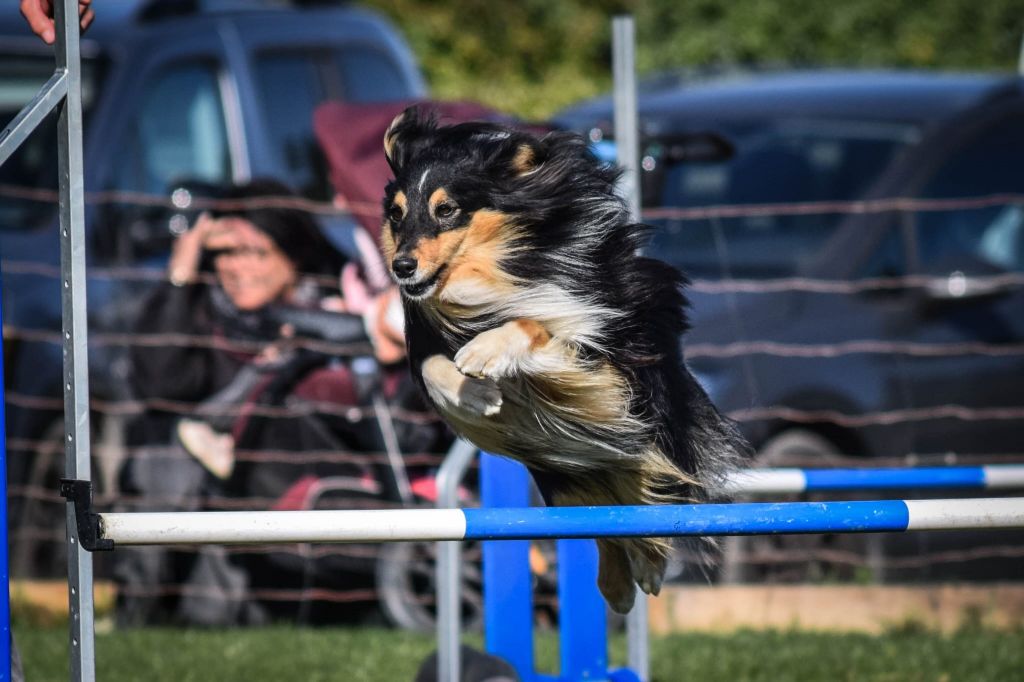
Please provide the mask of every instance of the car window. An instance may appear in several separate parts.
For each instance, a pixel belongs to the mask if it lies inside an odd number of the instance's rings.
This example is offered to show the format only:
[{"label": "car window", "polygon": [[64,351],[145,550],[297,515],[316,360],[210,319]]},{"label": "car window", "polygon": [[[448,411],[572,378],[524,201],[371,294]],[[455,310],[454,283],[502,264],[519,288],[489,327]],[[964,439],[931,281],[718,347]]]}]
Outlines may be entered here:
[{"label": "car window", "polygon": [[184,179],[223,183],[231,179],[230,154],[216,65],[205,61],[190,61],[167,67],[146,83],[139,109],[133,117],[130,130],[123,144],[123,151],[112,179],[113,188],[151,193],[165,193],[173,183]]},{"label": "car window", "polygon": [[313,128],[313,114],[316,107],[327,99],[342,99],[353,102],[364,103],[401,99],[409,96],[409,88],[396,65],[388,56],[373,49],[350,46],[336,50],[314,49],[265,51],[257,55],[254,62],[261,103],[270,139],[278,157],[284,181],[306,197],[319,200],[329,200],[333,193],[328,179],[327,164],[316,140]]},{"label": "car window", "polygon": [[399,69],[389,56],[373,49],[352,47],[337,52],[336,62],[341,75],[345,100],[356,103],[364,103],[392,101],[409,97],[409,89]]},{"label": "car window", "polygon": [[[915,241],[919,265],[924,272],[945,274],[953,269],[969,274],[990,274],[995,271],[1024,271],[1024,207],[1019,202],[995,206],[968,206],[933,212],[920,212],[915,215]],[[921,191],[922,197],[948,199],[991,196],[1001,194],[1024,194],[1024,172],[1020,169],[1024,155],[1024,112],[1019,112],[987,127],[976,137],[968,140],[943,163]]]},{"label": "car window", "polygon": [[[54,212],[54,204],[48,197],[34,198],[26,195],[26,190],[57,190],[56,114],[51,113],[43,122],[0,167],[0,231],[29,230],[49,226]],[[54,71],[53,58],[38,58],[15,55],[1,55],[0,60],[0,126],[6,126],[37,93]],[[82,92],[83,121],[86,126],[90,119],[99,73],[98,63],[87,59],[82,61]]]},{"label": "car window", "polygon": [[[737,152],[729,159],[706,162],[682,161],[668,164],[656,203],[667,208],[758,205],[850,200],[860,197],[868,185],[881,174],[897,152],[917,139],[917,130],[908,125],[857,121],[789,121],[749,129],[731,137]],[[754,215],[703,220],[658,219],[652,250],[696,277],[780,277],[796,275],[818,257],[842,219],[842,214],[795,215],[767,210]]]},{"label": "car window", "polygon": [[307,197],[325,200],[329,194],[325,183],[324,162],[316,143],[313,128],[313,111],[327,96],[322,74],[323,52],[270,52],[259,55],[255,61],[255,71],[264,117],[271,142],[279,158],[282,180]]}]

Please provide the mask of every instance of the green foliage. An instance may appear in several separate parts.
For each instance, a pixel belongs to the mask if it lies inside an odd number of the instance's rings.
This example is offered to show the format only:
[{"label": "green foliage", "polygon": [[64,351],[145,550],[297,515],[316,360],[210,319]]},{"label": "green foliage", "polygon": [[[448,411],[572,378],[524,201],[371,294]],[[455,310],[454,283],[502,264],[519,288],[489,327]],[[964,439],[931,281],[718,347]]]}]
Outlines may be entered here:
[{"label": "green foliage", "polygon": [[389,16],[408,37],[436,97],[473,99],[530,118],[542,118],[575,101],[610,89],[610,21],[615,14],[632,13],[637,19],[638,70],[643,73],[675,69],[767,65],[885,66],[956,69],[1014,69],[1024,28],[1024,0],[855,0],[834,3],[809,0],[524,0],[517,2],[488,2],[484,0],[364,0],[364,4]]}]

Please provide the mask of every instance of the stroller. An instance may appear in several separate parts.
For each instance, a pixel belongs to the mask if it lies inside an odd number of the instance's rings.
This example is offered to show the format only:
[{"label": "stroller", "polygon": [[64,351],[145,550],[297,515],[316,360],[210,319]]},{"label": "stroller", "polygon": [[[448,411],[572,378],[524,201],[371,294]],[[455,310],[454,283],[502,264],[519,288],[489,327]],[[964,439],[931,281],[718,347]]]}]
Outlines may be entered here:
[{"label": "stroller", "polygon": [[[425,407],[404,366],[381,367],[371,353],[334,353],[304,352],[261,390],[260,406],[245,416],[244,439],[238,440],[236,466],[228,482],[217,481],[167,437],[160,457],[131,458],[121,477],[122,496],[135,497],[133,509],[265,509],[292,510],[430,505],[434,502],[433,473],[453,437]],[[123,625],[174,622],[203,625],[256,624],[285,619],[309,624],[375,616],[376,611],[350,605],[378,605],[387,623],[423,630],[433,626],[433,544],[296,546],[264,549],[205,547],[195,551],[160,548],[136,549],[114,569],[119,588],[117,620]],[[361,105],[326,103],[315,114],[315,128],[331,167],[332,180],[357,220],[341,245],[359,264],[364,279],[380,289],[390,282],[374,245],[379,216],[379,196],[390,173],[379,150],[385,128],[405,104]],[[277,323],[293,326],[297,336],[341,347],[363,339],[337,335],[332,313],[284,308],[273,312]],[[129,441],[142,442],[158,433],[170,434],[181,414],[149,414]],[[479,613],[479,576],[472,571],[474,547],[468,548],[465,622],[472,623]],[[496,117],[480,106],[442,105],[442,113],[461,118]],[[332,402],[332,390],[341,380],[355,388],[344,402]],[[335,136],[339,115],[346,121],[344,136]]]}]

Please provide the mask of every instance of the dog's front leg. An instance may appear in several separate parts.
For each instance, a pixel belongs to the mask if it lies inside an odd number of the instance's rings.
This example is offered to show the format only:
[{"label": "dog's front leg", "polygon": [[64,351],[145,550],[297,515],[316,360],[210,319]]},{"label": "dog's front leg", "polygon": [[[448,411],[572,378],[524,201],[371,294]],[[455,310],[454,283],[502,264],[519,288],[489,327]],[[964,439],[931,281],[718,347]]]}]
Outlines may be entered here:
[{"label": "dog's front leg", "polygon": [[428,357],[421,366],[422,376],[428,395],[440,408],[451,407],[463,409],[478,415],[489,416],[499,413],[502,403],[502,394],[496,383],[490,379],[470,377],[460,372],[452,361],[443,355],[438,354]]},{"label": "dog's front leg", "polygon": [[526,319],[518,319],[481,333],[461,348],[455,356],[455,365],[463,374],[475,377],[485,377],[495,380],[521,373],[530,374],[542,371],[543,360],[552,337],[540,323]]}]

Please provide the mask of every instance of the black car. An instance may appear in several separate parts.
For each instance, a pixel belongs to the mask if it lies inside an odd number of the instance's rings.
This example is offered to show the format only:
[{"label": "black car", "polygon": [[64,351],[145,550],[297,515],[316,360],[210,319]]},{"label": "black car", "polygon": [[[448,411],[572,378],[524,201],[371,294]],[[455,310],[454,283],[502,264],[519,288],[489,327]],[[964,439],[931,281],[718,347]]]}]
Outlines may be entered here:
[{"label": "black car", "polygon": [[[424,97],[426,87],[408,46],[390,24],[376,14],[354,7],[268,2],[131,1],[103,2],[97,21],[81,38],[89,308],[91,389],[94,405],[115,405],[125,398],[124,344],[108,335],[124,331],[147,280],[139,268],[161,273],[173,239],[189,226],[185,215],[167,207],[174,188],[268,177],[279,178],[310,199],[329,205],[333,192],[313,131],[313,109],[323,101],[380,102]],[[62,470],[61,313],[56,193],[57,167],[55,124],[53,116],[0,169],[0,269],[3,275],[4,365],[14,546],[12,570],[15,575],[38,574],[38,546],[50,551],[63,542],[62,507],[52,478]],[[53,49],[32,35],[13,2],[0,10],[0,120],[5,126],[54,71]],[[94,413],[98,482],[110,491],[118,468],[119,411],[115,407]],[[351,248],[351,223],[340,216],[323,216],[322,227],[341,249]],[[53,571],[63,572],[59,561],[49,561]]]},{"label": "black car", "polygon": [[[1024,169],[1024,79],[1007,75],[825,70],[733,75],[704,80],[665,80],[641,90],[639,98],[644,216],[656,228],[650,252],[680,267],[691,277],[692,329],[686,340],[688,362],[720,408],[737,420],[757,453],[757,464],[824,466],[834,463],[895,464],[1024,459]],[[556,117],[556,123],[588,134],[600,147],[610,130],[611,100],[606,98],[573,107]],[[969,563],[973,575],[1007,575],[1010,561],[995,560]],[[914,550],[921,553],[933,536],[916,536]],[[943,566],[931,565],[914,574],[939,575]]]}]

